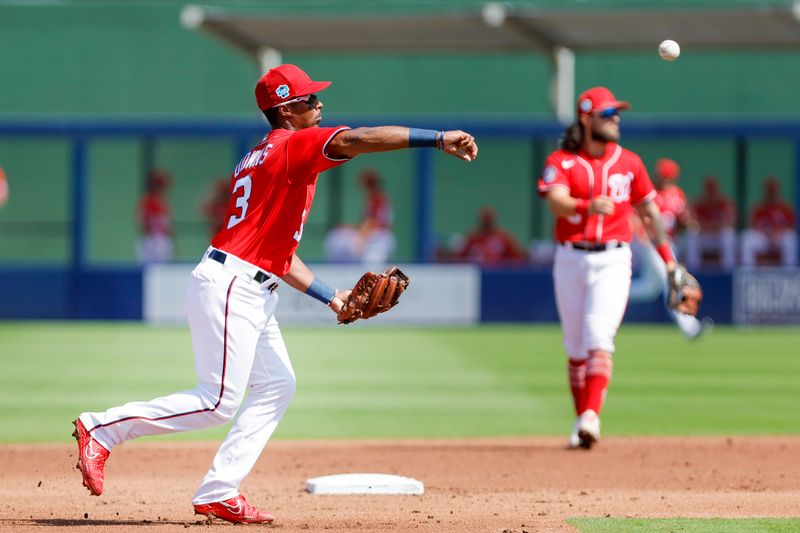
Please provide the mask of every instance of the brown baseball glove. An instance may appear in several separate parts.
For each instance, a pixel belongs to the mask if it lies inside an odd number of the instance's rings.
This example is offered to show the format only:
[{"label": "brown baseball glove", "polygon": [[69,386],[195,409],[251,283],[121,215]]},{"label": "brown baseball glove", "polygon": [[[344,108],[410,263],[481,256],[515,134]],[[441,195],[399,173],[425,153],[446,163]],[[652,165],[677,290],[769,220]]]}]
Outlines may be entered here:
[{"label": "brown baseball glove", "polygon": [[397,304],[400,296],[408,286],[410,279],[398,267],[388,267],[383,273],[365,272],[357,283],[337,316],[339,324],[348,324],[360,319],[368,319],[389,310]]},{"label": "brown baseball glove", "polygon": [[683,265],[677,265],[676,269],[668,275],[668,307],[676,311],[689,315],[696,316],[703,297],[702,289],[696,278],[689,273]]}]

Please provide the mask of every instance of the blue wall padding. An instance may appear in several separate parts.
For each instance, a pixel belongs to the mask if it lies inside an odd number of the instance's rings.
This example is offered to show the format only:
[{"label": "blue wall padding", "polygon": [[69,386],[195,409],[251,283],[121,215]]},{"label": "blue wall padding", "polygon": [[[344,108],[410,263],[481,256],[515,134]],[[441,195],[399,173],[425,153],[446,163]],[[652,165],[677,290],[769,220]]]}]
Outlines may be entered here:
[{"label": "blue wall padding", "polygon": [[[0,267],[0,319],[77,319],[100,320],[141,320],[143,305],[142,272],[140,268],[91,268],[75,274],[67,268],[45,267]],[[482,322],[556,322],[558,318],[554,297],[552,275],[550,269],[501,268],[483,270],[481,276],[481,311],[480,318]],[[717,324],[732,323],[732,276],[728,273],[705,272],[697,276],[705,293],[700,315],[712,317]],[[661,299],[652,302],[629,304],[624,321],[635,322],[666,322],[670,320]]]},{"label": "blue wall padding", "polygon": [[0,318],[13,319],[86,319],[109,320],[142,320],[142,273],[140,268],[91,268],[76,274],[64,267],[5,267],[0,269]]},{"label": "blue wall padding", "polygon": [[[550,269],[486,269],[481,274],[481,322],[552,322],[558,320],[554,294],[552,275]],[[732,277],[730,273],[707,272],[696,276],[706,295],[701,307],[701,316],[709,316],[717,323],[732,323]],[[670,318],[661,299],[650,302],[629,304],[624,320],[631,322],[669,322]]]}]

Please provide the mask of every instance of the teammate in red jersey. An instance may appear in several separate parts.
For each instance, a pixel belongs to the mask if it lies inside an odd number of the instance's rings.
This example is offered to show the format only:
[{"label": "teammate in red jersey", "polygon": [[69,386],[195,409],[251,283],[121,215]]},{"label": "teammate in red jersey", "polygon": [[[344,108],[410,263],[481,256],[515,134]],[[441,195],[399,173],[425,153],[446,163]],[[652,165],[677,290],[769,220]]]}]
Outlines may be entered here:
[{"label": "teammate in red jersey", "polygon": [[618,145],[620,112],[629,108],[629,103],[618,101],[608,88],[596,87],[583,92],[577,100],[577,121],[567,128],[560,148],[548,156],[538,187],[556,218],[555,232],[558,243],[553,270],[556,299],[568,361],[568,376],[577,418],[568,443],[569,448],[591,448],[600,438],[600,412],[612,374],[612,358],[615,337],[627,304],[631,280],[631,216],[636,210],[668,270],[675,270],[676,264],[665,233],[658,208],[653,201],[656,193],[646,169],[638,155]]},{"label": "teammate in red jersey", "polygon": [[663,158],[656,161],[656,180],[654,184],[657,191],[654,201],[659,208],[666,233],[669,238],[674,241],[692,222],[692,215],[684,191],[676,184],[680,174],[680,167],[673,159]]},{"label": "teammate in red jersey", "polygon": [[360,154],[418,147],[438,148],[465,161],[475,160],[479,150],[472,136],[462,131],[438,131],[389,126],[369,128],[321,127],[323,105],[316,94],[331,83],[313,81],[300,68],[286,63],[267,72],[256,85],[256,100],[273,129],[240,160],[231,177],[231,196],[223,229],[217,234],[190,278],[187,291],[187,309],[194,350],[198,385],[193,389],[150,401],[130,403],[101,412],[85,412],[75,421],[79,450],[79,463],[84,483],[95,496],[103,491],[105,461],[113,448],[130,438],[210,427],[233,420],[232,426],[193,498],[195,513],[239,523],[272,522],[273,514],[254,508],[239,493],[240,483],[250,472],[290,402],[295,390],[295,375],[275,316],[278,280],[321,301],[338,313],[349,291],[336,291],[318,280],[296,254],[312,204],[319,174]]},{"label": "teammate in red jersey", "polygon": [[384,190],[382,180],[377,171],[373,169],[365,169],[359,176],[358,180],[364,194],[364,205],[362,218],[359,224],[342,224],[331,229],[326,236],[324,245],[327,260],[338,263],[350,263],[361,262],[376,269],[382,268],[389,260],[394,250],[396,242],[392,227],[394,215],[391,200]]},{"label": "teammate in red jersey", "polygon": [[780,189],[780,184],[776,178],[768,178],[764,183],[764,196],[761,202],[755,206],[751,216],[751,223],[749,228],[743,232],[741,240],[742,250],[742,264],[746,266],[755,266],[757,254],[766,252],[772,249],[777,250],[780,255],[781,264],[786,267],[791,267],[797,265],[797,235],[795,229],[795,213],[791,206],[781,198]]},{"label": "teammate in red jersey", "polygon": [[478,215],[478,226],[474,231],[467,235],[457,254],[460,259],[467,260],[486,266],[496,266],[505,264],[522,263],[525,259],[525,254],[512,234],[497,226],[495,209],[488,207],[482,207]]},{"label": "teammate in red jersey", "polygon": [[155,169],[148,173],[145,193],[138,203],[137,212],[140,233],[140,237],[137,247],[137,255],[141,263],[164,262],[170,261],[173,256],[173,233],[170,207],[165,193],[169,189],[171,178],[167,171]]},{"label": "teammate in red jersey", "polygon": [[392,229],[394,216],[391,200],[384,190],[382,180],[379,174],[373,169],[366,169],[359,178],[365,195],[364,212],[359,230],[363,240],[361,256],[362,261],[367,264],[382,265],[388,261],[395,248],[395,237]]},{"label": "teammate in red jersey", "polygon": [[[676,238],[688,228],[696,232],[696,223],[693,219],[684,192],[676,183],[680,175],[680,167],[673,159],[663,158],[656,161],[654,186],[656,190],[654,202],[660,210],[663,224],[673,251],[676,247]],[[663,261],[651,243],[640,222],[636,225],[639,229],[636,239],[632,242],[634,257],[641,259],[642,270],[639,278],[631,284],[631,300],[642,300],[663,297],[665,301],[668,293],[666,268]],[[713,327],[713,321],[708,316],[699,321],[698,317],[667,309],[673,321],[687,339],[695,340]],[[639,220],[635,217],[634,222]]]},{"label": "teammate in red jersey", "polygon": [[0,207],[4,206],[8,200],[9,194],[9,188],[6,176],[4,170],[0,166]]},{"label": "teammate in red jersey", "polygon": [[200,205],[200,210],[206,220],[208,229],[212,238],[227,224],[226,216],[230,197],[230,183],[228,177],[218,179],[210,185],[208,190]]},{"label": "teammate in red jersey", "polygon": [[736,234],[735,230],[736,216],[736,210],[732,201],[724,195],[716,178],[708,175],[704,180],[702,196],[693,204],[693,211],[698,223],[698,229],[686,232],[686,263],[689,268],[699,268],[702,262],[702,256],[707,251],[719,252],[722,267],[727,270],[734,269],[736,257]]}]

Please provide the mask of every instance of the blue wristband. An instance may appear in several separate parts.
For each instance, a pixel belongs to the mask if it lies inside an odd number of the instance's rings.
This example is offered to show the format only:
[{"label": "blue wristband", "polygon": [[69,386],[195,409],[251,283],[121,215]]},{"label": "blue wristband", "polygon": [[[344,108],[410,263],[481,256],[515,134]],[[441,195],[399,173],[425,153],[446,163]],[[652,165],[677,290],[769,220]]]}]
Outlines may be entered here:
[{"label": "blue wristband", "polygon": [[333,300],[335,296],[335,290],[328,286],[323,282],[316,278],[315,277],[310,286],[306,289],[305,293],[327,305],[329,305]]},{"label": "blue wristband", "polygon": [[439,131],[414,128],[409,128],[409,147],[438,147],[438,138]]}]

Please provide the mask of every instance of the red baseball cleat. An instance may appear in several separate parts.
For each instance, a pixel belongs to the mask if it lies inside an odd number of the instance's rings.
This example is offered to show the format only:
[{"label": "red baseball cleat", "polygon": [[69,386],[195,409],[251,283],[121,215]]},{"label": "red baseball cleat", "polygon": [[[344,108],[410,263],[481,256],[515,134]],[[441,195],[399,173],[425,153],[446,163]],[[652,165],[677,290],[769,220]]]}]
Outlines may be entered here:
[{"label": "red baseball cleat", "polygon": [[202,504],[194,505],[195,514],[203,515],[211,519],[215,517],[235,524],[264,523],[270,523],[275,519],[271,512],[263,512],[248,503],[242,494],[228,500],[206,504]]},{"label": "red baseball cleat", "polygon": [[104,469],[105,463],[111,453],[92,438],[79,418],[72,422],[76,429],[71,435],[77,439],[78,444],[79,458],[76,467],[81,471],[83,479],[83,485],[89,490],[92,495],[98,496],[103,493],[104,475]]}]

